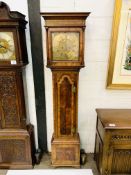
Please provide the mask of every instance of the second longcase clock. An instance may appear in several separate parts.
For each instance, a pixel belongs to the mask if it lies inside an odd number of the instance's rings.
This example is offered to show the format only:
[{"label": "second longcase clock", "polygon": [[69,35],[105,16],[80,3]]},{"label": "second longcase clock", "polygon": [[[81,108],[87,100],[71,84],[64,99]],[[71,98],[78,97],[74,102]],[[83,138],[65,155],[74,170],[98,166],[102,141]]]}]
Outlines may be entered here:
[{"label": "second longcase clock", "polygon": [[51,68],[52,72],[53,82],[53,100],[54,122],[54,131],[51,142],[52,148],[52,166],[69,166],[80,167],[80,141],[78,131],[78,87],[79,72],[80,68],[84,67],[84,41],[85,21],[89,13],[41,13],[45,20],[45,24],[47,40],[47,67]]},{"label": "second longcase clock", "polygon": [[8,5],[3,2],[0,2],[0,168],[20,169],[23,168],[32,168],[32,157],[31,152],[33,152],[31,148],[31,137],[33,134],[33,128],[31,124],[27,126],[26,121],[26,115],[24,97],[24,93],[22,75],[22,71],[24,67],[28,63],[26,47],[25,36],[25,28],[27,23],[24,15],[18,12],[14,12],[9,9]]}]

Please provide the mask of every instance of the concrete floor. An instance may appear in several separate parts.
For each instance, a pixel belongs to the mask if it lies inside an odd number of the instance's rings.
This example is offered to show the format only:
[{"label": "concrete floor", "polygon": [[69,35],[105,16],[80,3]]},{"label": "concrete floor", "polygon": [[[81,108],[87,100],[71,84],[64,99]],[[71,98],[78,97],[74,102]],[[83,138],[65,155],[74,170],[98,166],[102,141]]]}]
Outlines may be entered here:
[{"label": "concrete floor", "polygon": [[[86,169],[92,169],[93,173],[93,175],[99,175],[98,171],[97,170],[95,162],[93,158],[93,154],[88,154],[87,156],[87,160],[86,164],[81,166],[82,169],[88,168]],[[51,159],[49,154],[45,154],[42,159],[41,163],[40,164],[35,166],[35,169],[49,168],[53,169],[55,167],[51,167]],[[61,167],[64,168],[66,167]]]},{"label": "concrete floor", "polygon": [[[53,167],[51,165],[51,159],[49,154],[44,154],[41,161],[39,165],[35,165],[34,168],[37,169],[53,169]],[[88,168],[93,170],[93,175],[99,175],[98,171],[97,170],[96,165],[93,159],[93,154],[88,154],[87,156],[87,160],[86,164],[81,166],[81,168],[85,169],[83,168]],[[7,174],[7,170],[0,170],[0,175],[5,175]],[[64,168],[63,166],[62,168]]]},{"label": "concrete floor", "polygon": [[[93,154],[87,154],[87,161],[84,166],[83,164],[81,167],[83,169],[87,168],[85,169],[92,169],[93,173],[93,175],[100,175],[97,170],[96,165],[96,164],[93,158]],[[41,161],[39,165],[35,165],[34,168],[35,169],[53,169],[53,167],[51,165],[51,159],[49,154],[44,154]],[[7,174],[7,170],[0,170],[0,175],[5,175]],[[122,175],[127,175],[125,174],[121,174]],[[115,174],[115,175],[119,175],[119,174]],[[63,166],[62,168],[64,168]]]}]

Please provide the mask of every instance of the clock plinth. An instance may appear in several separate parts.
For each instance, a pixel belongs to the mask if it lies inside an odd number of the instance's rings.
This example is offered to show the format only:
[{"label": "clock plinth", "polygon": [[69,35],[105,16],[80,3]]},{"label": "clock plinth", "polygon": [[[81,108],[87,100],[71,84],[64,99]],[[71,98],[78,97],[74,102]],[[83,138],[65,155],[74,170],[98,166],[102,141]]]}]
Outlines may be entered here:
[{"label": "clock plinth", "polygon": [[45,24],[47,40],[47,67],[51,68],[52,72],[53,86],[53,101],[54,123],[54,132],[51,143],[52,151],[51,155],[52,166],[65,166],[80,167],[80,141],[78,131],[78,86],[79,72],[80,68],[84,67],[84,41],[85,21],[87,17],[90,13],[41,13],[45,20]]},{"label": "clock plinth", "polygon": [[29,126],[29,130],[21,129],[4,129],[0,131],[0,153],[1,151],[0,158],[0,169],[31,169],[33,166],[32,167],[31,149],[30,142],[31,144],[31,136],[33,132],[32,128],[33,127]]},{"label": "clock plinth", "polygon": [[80,167],[80,141],[79,134],[78,134],[74,137],[70,138],[66,137],[68,138],[54,138],[54,135],[52,136],[51,145],[52,148],[51,157],[52,166],[56,167],[63,166],[68,166],[66,167],[70,166],[78,168]]}]

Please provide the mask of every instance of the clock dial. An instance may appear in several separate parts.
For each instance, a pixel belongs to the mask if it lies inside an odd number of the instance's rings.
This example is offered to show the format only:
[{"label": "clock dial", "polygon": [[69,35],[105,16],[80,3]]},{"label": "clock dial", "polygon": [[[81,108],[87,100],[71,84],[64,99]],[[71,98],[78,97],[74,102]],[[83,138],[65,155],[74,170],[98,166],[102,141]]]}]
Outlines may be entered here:
[{"label": "clock dial", "polygon": [[52,32],[52,46],[53,56],[53,60],[57,60],[64,61],[68,60],[77,61],[79,58],[79,32]]},{"label": "clock dial", "polygon": [[0,32],[0,60],[6,60],[4,61],[9,60],[16,60],[15,50],[15,46],[14,42],[13,33],[11,32]]}]

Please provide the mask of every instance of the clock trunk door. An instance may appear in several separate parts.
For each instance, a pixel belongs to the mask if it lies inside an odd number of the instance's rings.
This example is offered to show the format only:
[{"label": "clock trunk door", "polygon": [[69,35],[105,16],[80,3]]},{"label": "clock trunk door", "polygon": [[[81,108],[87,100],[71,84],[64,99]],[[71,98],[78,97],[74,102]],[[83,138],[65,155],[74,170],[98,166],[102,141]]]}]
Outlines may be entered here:
[{"label": "clock trunk door", "polygon": [[75,72],[57,72],[54,77],[57,82],[54,82],[56,86],[56,90],[58,91],[54,91],[54,93],[55,97],[57,93],[57,97],[55,101],[54,100],[55,106],[54,104],[55,120],[57,124],[58,122],[58,126],[56,126],[55,131],[56,131],[55,134],[59,137],[73,136],[76,134],[77,122],[77,86],[78,74]]}]

